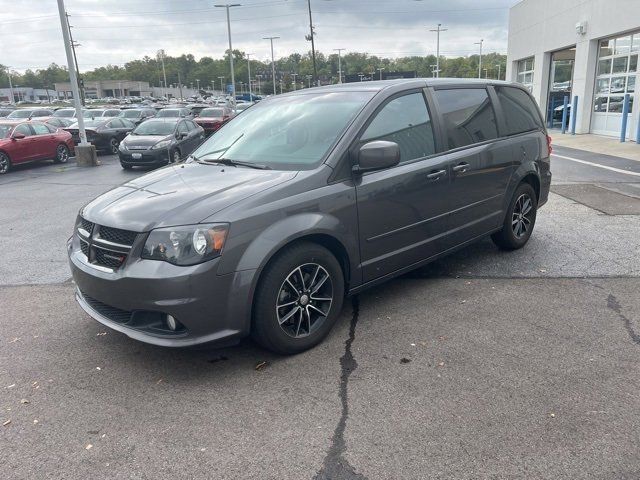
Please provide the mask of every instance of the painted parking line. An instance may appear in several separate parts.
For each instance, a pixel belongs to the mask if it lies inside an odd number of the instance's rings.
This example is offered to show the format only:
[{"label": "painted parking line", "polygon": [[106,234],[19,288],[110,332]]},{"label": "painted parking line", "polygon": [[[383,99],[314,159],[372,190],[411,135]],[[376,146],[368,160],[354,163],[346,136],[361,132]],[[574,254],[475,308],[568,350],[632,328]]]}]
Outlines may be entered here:
[{"label": "painted parking line", "polygon": [[583,164],[623,174],[640,177],[640,172],[635,172],[629,171],[617,168],[603,165],[575,158],[556,154],[552,152],[552,156]]}]

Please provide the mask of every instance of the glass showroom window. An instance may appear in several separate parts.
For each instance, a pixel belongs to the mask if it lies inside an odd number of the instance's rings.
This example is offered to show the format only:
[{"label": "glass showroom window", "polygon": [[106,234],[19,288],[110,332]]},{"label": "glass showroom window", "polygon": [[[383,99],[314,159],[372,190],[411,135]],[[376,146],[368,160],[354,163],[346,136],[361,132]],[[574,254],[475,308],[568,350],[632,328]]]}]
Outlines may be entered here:
[{"label": "glass showroom window", "polygon": [[632,111],[638,65],[638,56],[640,52],[640,32],[635,34],[611,39],[600,40],[595,91],[594,112],[605,113],[621,113],[625,93],[630,93],[630,111]]},{"label": "glass showroom window", "polygon": [[529,58],[518,61],[517,66],[517,82],[521,83],[531,91],[533,84],[534,62],[534,57]]}]

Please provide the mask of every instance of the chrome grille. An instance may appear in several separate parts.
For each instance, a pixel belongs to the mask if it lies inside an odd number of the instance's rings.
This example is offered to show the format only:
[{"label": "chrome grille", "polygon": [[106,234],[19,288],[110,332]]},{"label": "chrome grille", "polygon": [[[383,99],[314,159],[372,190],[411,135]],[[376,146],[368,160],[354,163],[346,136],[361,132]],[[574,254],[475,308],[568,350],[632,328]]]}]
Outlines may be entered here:
[{"label": "chrome grille", "polygon": [[112,270],[116,270],[124,264],[135,240],[138,234],[137,232],[97,225],[81,217],[80,217],[77,228],[78,236],[80,243],[80,248],[90,264],[106,268]]}]

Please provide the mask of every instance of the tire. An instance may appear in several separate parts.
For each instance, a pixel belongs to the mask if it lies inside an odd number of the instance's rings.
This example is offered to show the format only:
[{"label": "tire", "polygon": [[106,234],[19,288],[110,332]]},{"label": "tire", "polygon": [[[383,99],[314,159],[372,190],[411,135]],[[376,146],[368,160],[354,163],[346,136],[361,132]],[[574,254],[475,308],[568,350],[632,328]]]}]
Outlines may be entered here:
[{"label": "tire", "polygon": [[513,195],[506,213],[502,228],[499,232],[494,233],[491,237],[494,243],[500,248],[504,250],[514,250],[522,248],[528,241],[533,231],[535,224],[537,212],[537,196],[532,186],[526,183],[522,183],[517,188]]},{"label": "tire", "polygon": [[69,149],[66,145],[62,144],[59,144],[56,149],[56,155],[54,159],[54,163],[63,164],[68,162],[69,156]]},{"label": "tire", "polygon": [[265,348],[279,354],[296,354],[311,348],[321,342],[328,334],[339,316],[344,298],[344,277],[339,263],[330,251],[316,243],[302,242],[283,249],[267,266],[261,277],[254,297],[252,335],[255,341]]},{"label": "tire", "polygon": [[7,154],[3,152],[0,152],[0,175],[8,173],[11,170],[12,166],[11,160]]},{"label": "tire", "polygon": [[108,149],[109,153],[115,155],[119,153],[119,143],[117,139],[118,138],[112,137],[109,141],[109,147]]},{"label": "tire", "polygon": [[127,170],[131,170],[133,168],[132,165],[128,165],[121,162],[120,162],[122,169]]}]

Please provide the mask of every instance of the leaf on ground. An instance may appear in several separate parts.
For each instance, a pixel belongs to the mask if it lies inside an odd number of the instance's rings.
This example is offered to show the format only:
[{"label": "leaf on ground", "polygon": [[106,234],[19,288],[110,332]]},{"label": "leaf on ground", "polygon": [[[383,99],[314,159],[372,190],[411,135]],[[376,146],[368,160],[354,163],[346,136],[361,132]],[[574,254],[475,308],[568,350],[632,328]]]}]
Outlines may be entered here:
[{"label": "leaf on ground", "polygon": [[255,366],[255,370],[260,371],[267,367],[267,363],[266,361],[262,361]]},{"label": "leaf on ground", "polygon": [[7,426],[11,423],[11,419],[10,419],[8,420],[7,420],[1,425],[6,426]]},{"label": "leaf on ground", "polygon": [[27,399],[21,399],[20,403],[23,404],[28,404],[31,402]]},{"label": "leaf on ground", "polygon": [[411,359],[404,357],[400,359],[400,363],[405,364],[410,363],[411,361]]},{"label": "leaf on ground", "polygon": [[89,445],[86,445],[85,449],[88,450],[89,450],[94,446],[91,444],[87,444]]},{"label": "leaf on ground", "polygon": [[444,362],[440,362],[439,364],[438,362],[438,367],[442,367],[446,364]]}]

